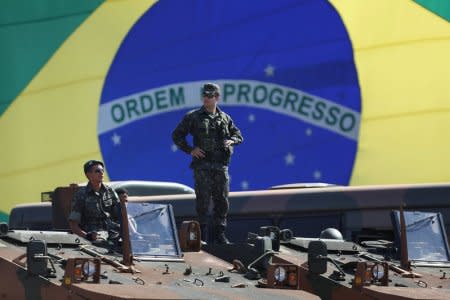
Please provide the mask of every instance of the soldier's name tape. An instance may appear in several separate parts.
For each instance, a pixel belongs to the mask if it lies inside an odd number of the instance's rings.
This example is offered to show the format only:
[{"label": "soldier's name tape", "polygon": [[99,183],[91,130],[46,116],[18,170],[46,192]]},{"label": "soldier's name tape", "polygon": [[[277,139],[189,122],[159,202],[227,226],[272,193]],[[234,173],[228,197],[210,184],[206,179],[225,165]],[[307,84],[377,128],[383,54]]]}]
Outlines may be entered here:
[{"label": "soldier's name tape", "polygon": [[[220,106],[246,106],[265,109],[280,113],[329,130],[353,140],[357,140],[361,114],[349,108],[329,100],[318,97],[296,89],[274,84],[250,80],[214,80],[221,88],[221,99]],[[140,92],[113,100],[100,106],[98,130],[99,135],[138,120],[159,114],[187,108],[193,108],[201,106],[201,88],[205,81],[197,81],[169,85]]]}]

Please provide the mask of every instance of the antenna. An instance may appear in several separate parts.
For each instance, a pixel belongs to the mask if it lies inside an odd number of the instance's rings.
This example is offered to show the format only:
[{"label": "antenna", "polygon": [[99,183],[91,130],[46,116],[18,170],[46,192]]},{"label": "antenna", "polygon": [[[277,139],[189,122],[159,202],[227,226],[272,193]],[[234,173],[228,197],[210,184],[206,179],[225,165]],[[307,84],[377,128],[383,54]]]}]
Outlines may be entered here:
[{"label": "antenna", "polygon": [[401,259],[400,263],[402,268],[405,270],[411,271],[411,265],[409,260],[408,259],[408,251],[407,244],[406,227],[404,213],[403,208],[405,205],[405,203],[401,201],[399,213],[400,215],[400,224],[401,244]]}]

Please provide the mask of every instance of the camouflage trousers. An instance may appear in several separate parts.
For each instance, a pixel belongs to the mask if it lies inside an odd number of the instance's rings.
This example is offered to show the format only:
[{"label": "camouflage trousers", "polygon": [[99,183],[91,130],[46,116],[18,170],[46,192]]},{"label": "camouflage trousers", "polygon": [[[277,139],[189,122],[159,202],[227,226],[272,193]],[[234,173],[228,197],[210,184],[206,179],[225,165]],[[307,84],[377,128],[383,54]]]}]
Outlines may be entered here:
[{"label": "camouflage trousers", "polygon": [[196,208],[199,224],[208,224],[207,215],[211,198],[214,206],[213,209],[213,224],[216,226],[220,225],[222,226],[226,226],[226,219],[229,207],[228,197],[229,191],[229,177],[227,169],[194,169],[195,188],[196,198]]}]

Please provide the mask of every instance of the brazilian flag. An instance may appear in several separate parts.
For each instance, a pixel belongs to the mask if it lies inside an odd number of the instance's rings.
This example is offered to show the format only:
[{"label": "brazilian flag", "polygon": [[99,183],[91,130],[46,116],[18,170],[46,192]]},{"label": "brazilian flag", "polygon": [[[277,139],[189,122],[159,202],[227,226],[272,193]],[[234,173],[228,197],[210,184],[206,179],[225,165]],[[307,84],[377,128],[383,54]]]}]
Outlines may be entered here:
[{"label": "brazilian flag", "polygon": [[222,108],[231,114],[244,134],[245,142],[236,149],[230,170],[232,190],[261,189],[275,184],[316,181],[350,185],[444,182],[450,181],[450,141],[446,135],[450,130],[449,78],[450,74],[450,5],[447,1],[429,0],[403,1],[381,0],[282,0],[278,1],[198,0],[128,0],[118,1],[84,0],[74,1],[40,0],[36,1],[4,0],[0,12],[0,190],[2,194],[0,218],[7,221],[10,209],[18,204],[40,201],[40,193],[75,182],[86,181],[81,167],[89,159],[105,160],[108,180],[132,179],[174,181],[192,185],[192,176],[187,167],[189,158],[171,145],[170,132],[185,112],[202,103],[195,96],[202,81],[218,81],[223,89]]}]

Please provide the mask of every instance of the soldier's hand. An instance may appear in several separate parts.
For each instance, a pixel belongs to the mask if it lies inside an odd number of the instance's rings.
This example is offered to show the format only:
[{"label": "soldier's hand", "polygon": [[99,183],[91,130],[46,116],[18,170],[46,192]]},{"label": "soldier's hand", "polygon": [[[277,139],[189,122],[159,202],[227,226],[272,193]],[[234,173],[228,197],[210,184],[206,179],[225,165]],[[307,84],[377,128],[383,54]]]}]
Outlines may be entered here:
[{"label": "soldier's hand", "polygon": [[233,145],[234,143],[234,141],[229,139],[225,139],[224,142],[224,146],[227,148]]},{"label": "soldier's hand", "polygon": [[197,147],[195,148],[191,151],[191,155],[196,158],[203,158],[205,157],[205,153],[201,148]]},{"label": "soldier's hand", "polygon": [[86,233],[85,238],[90,241],[94,241],[97,240],[97,232],[93,231]]}]

